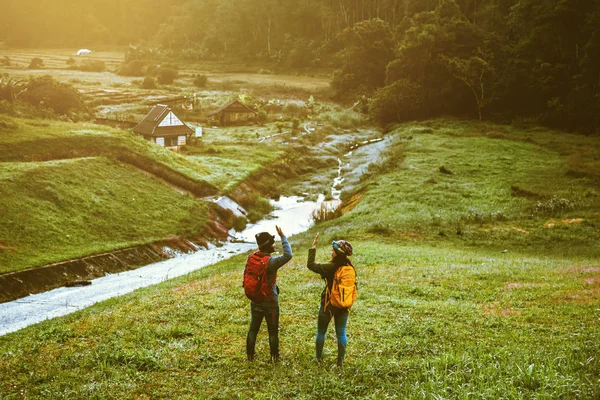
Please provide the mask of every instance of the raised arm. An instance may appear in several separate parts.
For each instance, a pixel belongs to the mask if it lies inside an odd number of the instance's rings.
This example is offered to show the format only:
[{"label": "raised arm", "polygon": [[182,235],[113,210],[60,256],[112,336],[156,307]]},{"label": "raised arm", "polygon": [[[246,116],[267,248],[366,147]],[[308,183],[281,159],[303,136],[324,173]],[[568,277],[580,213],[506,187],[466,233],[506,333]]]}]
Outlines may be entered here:
[{"label": "raised arm", "polygon": [[308,251],[307,268],[314,272],[319,273],[323,277],[332,273],[337,268],[335,264],[331,263],[316,263],[315,260],[316,252],[316,248],[318,244],[319,237],[319,233],[317,233],[312,246]]},{"label": "raised arm", "polygon": [[273,257],[269,259],[269,264],[268,266],[271,271],[277,270],[287,263],[287,262],[291,260],[293,255],[291,247],[285,235],[279,226],[276,226],[277,233],[278,233],[281,239],[283,251],[283,255],[277,257]]}]

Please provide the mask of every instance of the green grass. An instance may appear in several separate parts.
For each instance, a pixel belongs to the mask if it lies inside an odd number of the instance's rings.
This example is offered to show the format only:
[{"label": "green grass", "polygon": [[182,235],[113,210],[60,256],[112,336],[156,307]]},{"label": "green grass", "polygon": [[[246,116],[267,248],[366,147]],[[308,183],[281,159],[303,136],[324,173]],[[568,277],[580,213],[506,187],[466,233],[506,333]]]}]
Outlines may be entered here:
[{"label": "green grass", "polygon": [[[348,322],[349,346],[344,371],[335,370],[335,340],[332,332],[328,333],[323,367],[313,362],[316,313],[322,282],[304,267],[306,252],[297,246],[294,260],[279,273],[282,312],[280,333],[283,362],[279,365],[269,364],[265,327],[259,335],[256,362],[245,363],[244,345],[248,322],[248,304],[238,284],[244,257],[238,257],[184,277],[113,300],[60,319],[48,321],[0,339],[0,384],[7,397],[58,398],[345,398],[352,396],[363,398],[472,398],[595,398],[600,394],[597,319],[598,298],[584,281],[598,275],[589,271],[594,260],[526,256],[519,254],[503,254],[441,246],[384,244],[377,241],[356,241],[354,261],[359,271],[360,296]],[[329,253],[324,247],[317,256],[324,260]]]},{"label": "green grass", "polygon": [[[326,222],[293,239],[294,259],[277,275],[281,291],[281,364],[269,364],[266,327],[259,333],[256,362],[245,362],[245,337],[249,322],[249,305],[239,284],[245,256],[239,256],[170,281],[104,302],[71,315],[44,322],[0,338],[0,391],[5,398],[59,398],[80,399],[153,398],[210,399],[249,398],[259,399],[390,398],[433,399],[445,398],[570,399],[596,399],[600,397],[600,333],[598,326],[600,303],[600,250],[598,246],[598,198],[594,164],[599,138],[569,137],[546,131],[536,132],[536,142],[522,140],[531,132],[514,130],[505,138],[487,137],[488,125],[457,121],[433,121],[427,124],[406,124],[389,133],[397,138],[386,159],[374,166],[361,184],[362,201],[352,210],[333,222]],[[335,337],[331,326],[326,341],[324,366],[313,363],[317,305],[324,282],[305,268],[307,248],[317,230],[322,238],[317,259],[327,260],[330,240],[343,237],[353,243],[359,279],[359,297],[349,319],[347,363],[342,371],[335,368]],[[571,207],[537,207],[537,199],[513,195],[512,184],[544,196],[568,197]],[[576,177],[568,172],[574,154],[587,167],[587,175]],[[580,224],[558,222],[554,228],[543,228],[545,221],[581,217]],[[561,139],[570,153],[557,151],[550,142]],[[442,165],[453,174],[439,172]]]},{"label": "green grass", "polygon": [[134,168],[103,157],[31,163],[0,163],[0,197],[3,207],[0,228],[0,237],[4,247],[0,252],[0,273],[32,267],[162,239],[170,235],[192,236],[203,232],[208,218],[208,206],[203,202],[186,195],[182,195],[157,181],[147,178]]}]

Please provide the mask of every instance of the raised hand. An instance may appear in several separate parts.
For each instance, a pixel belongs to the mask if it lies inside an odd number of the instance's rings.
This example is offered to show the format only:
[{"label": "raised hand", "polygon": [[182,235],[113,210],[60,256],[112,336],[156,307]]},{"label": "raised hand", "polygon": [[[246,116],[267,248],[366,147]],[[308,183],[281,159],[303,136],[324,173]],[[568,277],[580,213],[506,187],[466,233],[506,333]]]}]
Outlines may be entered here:
[{"label": "raised hand", "polygon": [[278,234],[282,239],[285,235],[279,226],[276,225],[276,230]]},{"label": "raised hand", "polygon": [[316,249],[318,243],[319,237],[319,233],[317,233],[313,242],[312,248],[315,249]]}]

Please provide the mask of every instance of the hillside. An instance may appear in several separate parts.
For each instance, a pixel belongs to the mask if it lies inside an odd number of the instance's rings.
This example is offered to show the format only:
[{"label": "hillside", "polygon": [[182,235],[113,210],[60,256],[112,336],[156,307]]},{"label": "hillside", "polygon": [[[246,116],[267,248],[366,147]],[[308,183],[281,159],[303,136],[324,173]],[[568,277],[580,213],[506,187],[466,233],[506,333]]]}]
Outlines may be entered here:
[{"label": "hillside", "polygon": [[1,119],[4,128],[0,138],[0,201],[3,212],[0,216],[0,273],[17,270],[163,239],[170,236],[203,237],[211,208],[200,198],[216,194],[226,186],[238,184],[252,171],[261,165],[256,160],[252,166],[234,173],[226,173],[213,162],[204,163],[201,157],[187,157],[151,144],[125,131],[87,123],[70,123],[48,120],[22,119],[5,116]]},{"label": "hillside", "polygon": [[[388,135],[393,141],[388,153],[361,178],[354,191],[345,195],[345,214],[293,239],[294,259],[280,271],[282,363],[278,365],[269,364],[265,326],[259,333],[256,362],[245,363],[244,343],[249,321],[248,302],[239,286],[244,257],[239,256],[183,277],[0,337],[0,388],[8,397],[49,398],[352,398],[597,398],[600,394],[600,336],[596,325],[600,303],[600,201],[598,157],[600,149],[599,140],[533,128],[522,128],[452,120],[438,120],[396,126]],[[350,316],[347,361],[343,370],[334,369],[335,339],[330,325],[322,367],[313,362],[316,313],[323,282],[306,268],[306,250],[318,230],[322,236],[317,258],[324,261],[329,255],[328,241],[341,238],[351,241],[355,250],[353,261],[359,273],[359,298]],[[358,167],[350,162],[346,174]]]}]

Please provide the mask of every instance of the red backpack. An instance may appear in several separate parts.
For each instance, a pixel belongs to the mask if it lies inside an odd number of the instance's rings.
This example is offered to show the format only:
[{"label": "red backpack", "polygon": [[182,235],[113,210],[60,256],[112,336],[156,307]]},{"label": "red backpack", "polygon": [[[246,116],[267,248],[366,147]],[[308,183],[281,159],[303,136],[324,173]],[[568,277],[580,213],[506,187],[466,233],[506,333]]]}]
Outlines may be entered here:
[{"label": "red backpack", "polygon": [[243,286],[246,296],[251,300],[257,302],[262,302],[273,295],[272,288],[276,280],[276,273],[271,282],[268,281],[268,276],[267,269],[270,256],[258,251],[251,254],[248,258],[243,275]]}]

